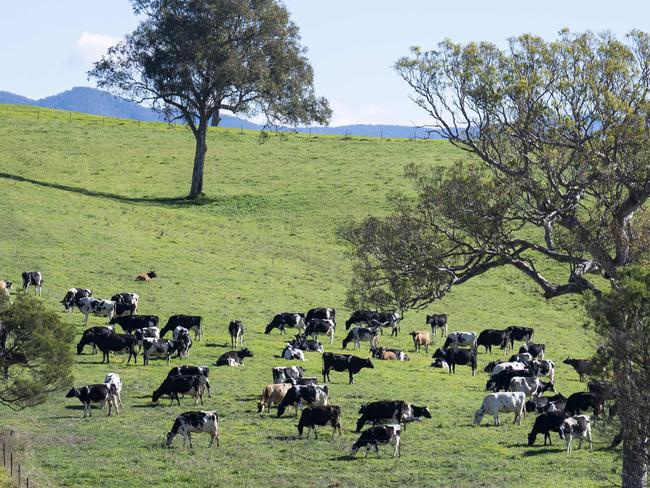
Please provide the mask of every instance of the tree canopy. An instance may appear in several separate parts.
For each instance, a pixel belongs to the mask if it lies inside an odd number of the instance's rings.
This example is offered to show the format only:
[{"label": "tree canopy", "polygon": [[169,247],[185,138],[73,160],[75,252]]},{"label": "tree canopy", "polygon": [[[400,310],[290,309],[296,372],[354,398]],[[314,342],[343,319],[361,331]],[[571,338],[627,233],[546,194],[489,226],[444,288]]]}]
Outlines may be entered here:
[{"label": "tree canopy", "polygon": [[[343,237],[351,243],[355,271],[350,300],[404,308],[423,307],[442,297],[451,288],[499,266],[513,266],[539,285],[546,298],[591,290],[599,294],[603,281],[593,280],[594,275],[615,283],[620,267],[646,260],[649,246],[648,217],[639,211],[650,196],[650,38],[644,32],[632,31],[623,43],[610,34],[574,34],[563,30],[552,43],[528,34],[512,38],[504,51],[489,43],[457,44],[447,40],[430,52],[413,47],[410,57],[401,58],[394,67],[413,90],[413,100],[433,119],[430,128],[467,153],[467,157],[447,168],[407,167],[406,174],[415,186],[415,195],[393,195],[394,212],[386,218],[370,218],[343,231]],[[555,282],[539,271],[542,261],[556,262],[565,272],[565,281]]]},{"label": "tree canopy", "polygon": [[237,114],[265,116],[268,122],[275,125],[295,125],[314,122],[326,124],[332,115],[327,100],[315,96],[313,85],[313,71],[306,57],[306,49],[301,45],[298,27],[290,19],[287,9],[276,0],[131,0],[135,13],[144,17],[138,28],[124,40],[111,48],[88,74],[97,80],[98,86],[130,100],[149,103],[170,120],[183,119],[197,139],[190,197],[195,199],[203,190],[203,167],[206,150],[206,133],[211,119],[218,123],[221,109]]}]

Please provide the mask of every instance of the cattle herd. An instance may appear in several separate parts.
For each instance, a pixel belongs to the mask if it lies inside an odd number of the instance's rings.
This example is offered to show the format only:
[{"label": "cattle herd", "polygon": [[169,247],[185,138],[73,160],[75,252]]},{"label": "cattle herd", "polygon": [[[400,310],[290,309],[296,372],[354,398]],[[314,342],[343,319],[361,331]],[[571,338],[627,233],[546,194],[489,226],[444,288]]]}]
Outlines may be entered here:
[{"label": "cattle herd", "polygon": [[[505,329],[486,329],[479,333],[468,331],[447,331],[447,314],[426,315],[426,324],[431,330],[410,331],[414,353],[428,352],[436,336],[441,335],[445,342],[433,352],[431,366],[455,374],[457,366],[470,366],[473,377],[477,375],[479,347],[487,353],[497,346],[509,360],[490,361],[482,370],[489,375],[484,389],[489,391],[474,414],[473,423],[478,426],[486,414],[491,415],[495,426],[500,424],[499,413],[514,413],[514,423],[519,424],[528,412],[537,414],[532,430],[528,435],[528,445],[533,445],[538,434],[544,434],[544,445],[551,442],[550,432],[557,432],[566,443],[566,451],[571,452],[573,439],[587,439],[591,450],[592,443],[591,418],[582,412],[592,411],[595,420],[604,415],[606,402],[614,399],[610,383],[593,380],[588,382],[588,391],[575,392],[567,397],[555,391],[555,363],[545,357],[546,345],[532,342],[534,330],[528,327],[512,326]],[[307,428],[307,438],[319,426],[331,426],[333,438],[337,432],[341,436],[341,407],[330,403],[330,390],[327,384],[331,372],[347,372],[349,385],[362,370],[374,368],[371,359],[402,361],[411,360],[404,350],[381,347],[379,341],[384,329],[390,329],[392,337],[399,333],[401,317],[399,313],[364,310],[354,311],[345,323],[347,332],[341,346],[344,350],[351,343],[356,351],[364,341],[368,343],[371,358],[326,352],[318,336],[326,336],[333,343],[336,331],[336,314],[333,308],[314,308],[305,313],[282,312],[275,315],[265,328],[265,335],[276,329],[283,335],[289,328],[298,332],[286,344],[279,357],[284,359],[304,361],[306,352],[321,353],[323,384],[318,384],[318,378],[306,376],[303,366],[277,366],[272,368],[272,383],[263,386],[257,409],[261,415],[275,406],[279,418],[292,406],[296,417],[300,416],[297,426],[299,437]],[[71,314],[76,307],[82,314],[86,325],[90,315],[106,317],[109,325],[90,327],[84,331],[77,346],[77,353],[81,355],[86,345],[103,352],[102,363],[109,363],[111,353],[128,352],[127,364],[141,353],[143,365],[148,365],[151,358],[164,358],[168,365],[173,357],[187,359],[194,340],[202,340],[201,316],[172,315],[161,330],[158,316],[137,314],[140,298],[137,293],[117,293],[108,300],[94,298],[90,289],[70,287],[61,302],[65,310]],[[382,400],[360,405],[356,431],[361,435],[352,446],[351,456],[364,447],[366,457],[372,448],[378,454],[378,444],[394,445],[393,457],[401,454],[401,435],[408,423],[432,417],[429,407],[414,405],[402,400]],[[202,405],[204,392],[212,396],[208,366],[174,366],[151,396],[154,404],[164,397],[180,405],[180,396],[188,395]],[[108,416],[124,407],[121,401],[122,381],[117,373],[108,373],[103,382],[71,389],[65,397],[77,397],[84,406],[84,417],[92,415],[91,404],[108,405]],[[219,418],[216,411],[188,411],[177,416],[163,446],[169,447],[177,434],[192,447],[191,433],[206,433],[219,444]],[[231,350],[216,359],[215,366],[242,366],[246,358],[254,357],[253,352],[244,347],[244,324],[238,319],[228,324]],[[567,358],[563,362],[573,367],[583,382],[593,371],[592,360]],[[22,273],[24,291],[33,285],[36,293],[42,293],[43,274],[36,271]],[[10,281],[0,281],[0,294],[8,296],[12,285]],[[157,276],[154,271],[137,275],[136,281],[149,281]],[[609,416],[615,415],[617,403],[611,402]],[[122,327],[123,334],[116,332],[115,325]],[[373,426],[362,431],[368,422]],[[170,332],[172,339],[163,338]],[[522,343],[515,353],[517,342]]]}]

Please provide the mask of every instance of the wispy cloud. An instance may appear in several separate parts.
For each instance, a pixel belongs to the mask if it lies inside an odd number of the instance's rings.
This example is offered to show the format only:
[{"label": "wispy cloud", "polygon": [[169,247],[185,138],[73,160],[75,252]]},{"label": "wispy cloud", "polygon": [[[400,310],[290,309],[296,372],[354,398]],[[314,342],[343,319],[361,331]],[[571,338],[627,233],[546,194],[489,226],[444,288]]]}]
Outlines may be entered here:
[{"label": "wispy cloud", "polygon": [[72,63],[78,65],[87,66],[94,62],[98,61],[108,48],[118,43],[121,39],[117,37],[103,34],[83,31],[73,46],[70,58]]}]

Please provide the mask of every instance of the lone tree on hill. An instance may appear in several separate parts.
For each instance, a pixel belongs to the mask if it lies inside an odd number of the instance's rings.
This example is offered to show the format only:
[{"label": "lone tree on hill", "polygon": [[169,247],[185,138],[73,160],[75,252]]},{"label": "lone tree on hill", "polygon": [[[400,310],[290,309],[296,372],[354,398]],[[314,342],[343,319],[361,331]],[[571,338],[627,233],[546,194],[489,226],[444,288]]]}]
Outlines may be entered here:
[{"label": "lone tree on hill", "polygon": [[301,123],[328,123],[331,113],[327,99],[315,97],[313,86],[313,71],[305,55],[306,49],[301,46],[298,28],[290,19],[287,9],[276,0],[131,0],[135,13],[146,16],[139,27],[122,42],[110,48],[105,55],[88,74],[97,80],[98,86],[133,101],[150,103],[170,121],[183,119],[197,139],[189,198],[197,198],[202,192],[207,130],[211,119],[214,126],[220,122],[220,110],[249,115],[263,114],[271,125],[295,126]]},{"label": "lone tree on hill", "polygon": [[48,393],[63,387],[69,386],[72,381],[72,372],[73,357],[70,345],[73,341],[74,333],[72,326],[62,323],[57,314],[46,309],[41,301],[24,293],[20,293],[14,304],[5,303],[0,306],[0,403],[14,410],[18,410],[43,403]]},{"label": "lone tree on hill", "polygon": [[[641,210],[650,193],[650,36],[633,30],[624,43],[608,34],[574,34],[563,30],[553,43],[527,34],[510,40],[506,51],[486,42],[461,45],[446,40],[433,52],[412,48],[412,56],[400,59],[394,67],[414,92],[413,100],[434,120],[431,128],[472,157],[446,168],[407,167],[407,175],[414,183],[416,194],[394,196],[394,213],[384,218],[371,217],[341,232],[352,248],[354,276],[349,295],[350,304],[370,304],[403,309],[424,308],[456,286],[497,267],[512,266],[536,283],[547,298],[591,290],[598,295],[604,283],[616,284],[621,267],[643,260],[650,246],[649,219]],[[559,283],[557,271],[545,276],[541,270],[552,262],[567,274]]]}]

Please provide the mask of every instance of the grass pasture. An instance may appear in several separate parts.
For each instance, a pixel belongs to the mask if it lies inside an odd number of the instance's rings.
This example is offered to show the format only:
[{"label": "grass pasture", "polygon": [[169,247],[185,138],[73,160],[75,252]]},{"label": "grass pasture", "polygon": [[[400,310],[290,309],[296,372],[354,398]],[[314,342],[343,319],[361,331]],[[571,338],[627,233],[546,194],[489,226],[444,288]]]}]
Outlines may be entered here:
[{"label": "grass pasture", "polygon": [[[65,399],[65,391],[56,392],[43,406],[16,413],[3,408],[0,426],[14,429],[28,460],[26,468],[41,486],[192,486],[361,486],[380,483],[384,486],[603,486],[616,477],[617,458],[606,449],[614,427],[594,427],[594,451],[576,450],[568,457],[556,434],[551,447],[525,445],[534,417],[527,417],[521,426],[511,425],[512,413],[504,417],[502,427],[471,427],[472,416],[484,396],[485,373],[472,377],[467,367],[461,367],[455,376],[430,368],[430,354],[411,352],[409,330],[424,329],[424,313],[407,313],[398,338],[381,337],[381,344],[408,349],[412,361],[404,363],[374,361],[375,370],[363,370],[351,387],[344,373],[332,373],[330,403],[342,406],[344,435],[330,442],[328,429],[316,440],[297,439],[293,416],[258,415],[256,403],[263,387],[271,381],[271,367],[293,363],[276,358],[284,343],[277,331],[266,337],[262,330],[276,311],[303,311],[316,306],[335,306],[339,325],[334,344],[325,350],[339,352],[349,311],[343,307],[350,266],[335,231],[345,221],[387,211],[386,194],[405,185],[401,170],[408,161],[446,165],[462,155],[443,141],[385,140],[297,135],[275,136],[261,145],[257,133],[223,129],[210,130],[204,187],[209,196],[198,206],[179,199],[188,192],[194,139],[181,127],[100,118],[47,110],[0,106],[0,278],[19,282],[21,271],[41,269],[45,277],[44,298],[55,309],[69,286],[91,287],[96,297],[108,297],[115,292],[134,291],[141,295],[139,312],[158,314],[163,324],[172,313],[202,314],[206,330],[203,341],[194,344],[187,364],[212,364],[226,349],[228,320],[239,318],[245,323],[245,345],[256,354],[241,368],[210,368],[214,396],[206,399],[203,409],[217,410],[221,418],[221,448],[206,449],[207,436],[194,435],[195,448],[190,454],[176,438],[173,450],[159,449],[177,413],[196,408],[188,397],[180,405],[151,404],[150,396],[169,370],[163,361],[128,366],[122,356],[113,356],[110,366],[99,364],[102,356],[77,355],[75,386],[102,381],[108,371],[118,372],[124,381],[124,413],[107,419],[99,410],[91,419],[82,419],[81,403]],[[546,303],[532,284],[513,270],[498,270],[460,287],[430,310],[448,312],[451,330],[474,330],[518,324],[536,327],[536,341],[547,343],[547,358],[557,361],[557,389],[566,395],[586,388],[572,369],[560,363],[567,355],[587,356],[594,344],[582,327],[584,319],[579,297],[562,297]],[[409,425],[402,437],[402,458],[393,460],[385,447],[381,457],[347,459],[360,403],[380,399],[402,399],[431,408],[433,419]],[[320,356],[310,352],[304,365],[308,376],[320,376]],[[154,268],[161,277],[148,284],[133,281],[134,274]],[[84,328],[79,312],[61,317],[74,324],[79,336]],[[479,354],[479,368],[500,355]],[[105,320],[91,317],[91,325],[102,325]]]}]

